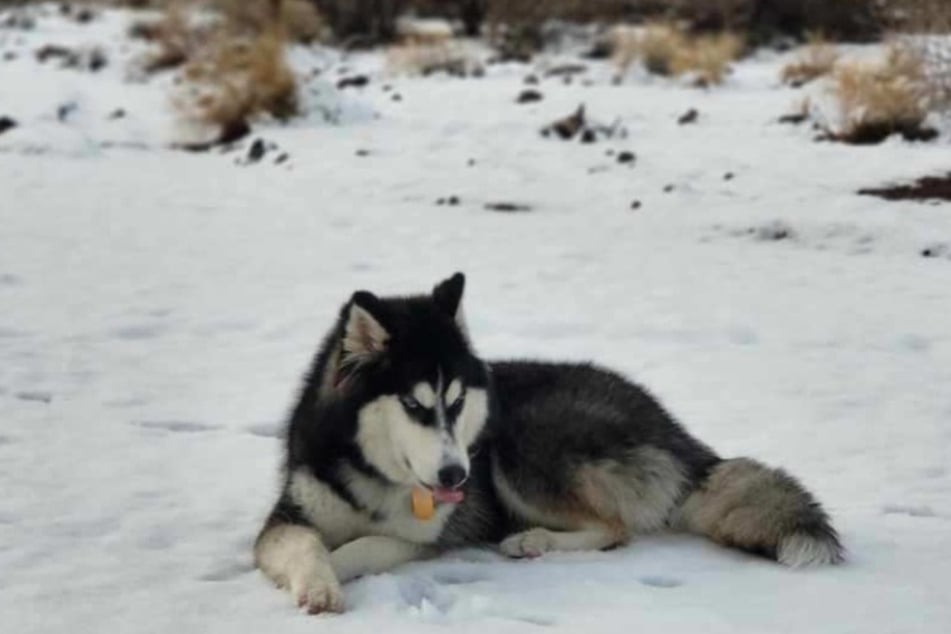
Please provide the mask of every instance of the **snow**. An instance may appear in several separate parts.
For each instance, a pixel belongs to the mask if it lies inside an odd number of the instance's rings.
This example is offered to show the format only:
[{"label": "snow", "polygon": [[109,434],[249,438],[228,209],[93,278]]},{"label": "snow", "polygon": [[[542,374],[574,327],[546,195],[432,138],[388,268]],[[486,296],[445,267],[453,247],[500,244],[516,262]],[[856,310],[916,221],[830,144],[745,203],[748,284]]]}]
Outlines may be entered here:
[{"label": "snow", "polygon": [[[588,63],[590,84],[543,78],[539,104],[514,104],[530,66],[490,66],[485,79],[391,77],[379,52],[348,56],[322,49],[294,50],[295,67],[323,69],[306,87],[314,114],[287,126],[265,124],[256,132],[291,155],[287,163],[235,164],[243,152],[188,154],[167,149],[177,129],[169,104],[168,79],[132,80],[127,70],[138,50],[122,36],[130,14],[109,12],[87,26],[49,15],[32,31],[0,30],[0,51],[19,50],[18,59],[0,63],[0,110],[21,124],[0,137],[0,620],[5,632],[371,632],[474,631],[873,632],[946,632],[951,622],[946,586],[951,565],[951,260],[919,256],[924,247],[951,242],[949,205],[892,203],[855,195],[857,188],[947,172],[948,136],[927,145],[892,141],[870,148],[813,142],[809,129],[775,123],[801,94],[778,84],[782,55],[765,52],[741,63],[727,85],[707,92],[633,75],[616,87],[606,64]],[[281,420],[294,397],[302,371],[342,302],[358,287],[389,294],[422,291],[457,269],[467,272],[466,321],[483,356],[593,359],[619,369],[651,388],[692,431],[726,455],[751,455],[795,472],[828,506],[850,552],[847,566],[795,572],[684,536],[649,536],[615,552],[551,555],[534,562],[508,561],[489,551],[469,550],[348,584],[346,615],[304,616],[251,567],[250,545],[277,491]],[[583,103],[599,122],[621,121],[628,137],[586,145],[541,138],[537,130]],[[45,43],[101,44],[111,64],[95,75],[37,64],[31,52]],[[371,75],[369,87],[335,92],[339,67]],[[486,211],[492,201],[531,205],[531,212],[509,214]],[[76,118],[59,123],[54,114],[66,100],[77,103]],[[696,125],[679,126],[675,119],[692,106],[701,112]],[[636,152],[635,166],[618,164],[607,150]],[[317,106],[328,103],[344,117],[328,123]],[[120,122],[107,118],[119,106],[129,112]],[[460,205],[436,205],[454,194]]]}]

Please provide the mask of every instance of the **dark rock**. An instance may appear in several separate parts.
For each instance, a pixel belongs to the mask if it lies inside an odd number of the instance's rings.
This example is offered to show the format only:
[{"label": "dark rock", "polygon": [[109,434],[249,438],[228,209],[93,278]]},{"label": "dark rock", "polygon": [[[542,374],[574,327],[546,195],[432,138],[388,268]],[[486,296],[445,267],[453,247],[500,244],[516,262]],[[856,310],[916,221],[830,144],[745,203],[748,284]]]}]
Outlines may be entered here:
[{"label": "dark rock", "polygon": [[594,129],[587,128],[583,130],[580,140],[582,143],[588,144],[597,142],[597,134]]},{"label": "dark rock", "polygon": [[674,191],[675,187],[673,184],[667,184],[663,189],[664,193],[670,193]]},{"label": "dark rock", "polygon": [[454,196],[450,196],[447,200],[447,204],[451,206],[456,206],[460,204],[460,199],[458,196],[452,195]]},{"label": "dark rock", "polygon": [[0,116],[0,135],[18,126],[18,124],[15,120],[8,116]]},{"label": "dark rock", "polygon": [[274,162],[277,166],[278,165],[282,164],[288,161],[290,157],[288,153],[284,152],[277,156]]},{"label": "dark rock", "polygon": [[546,71],[545,74],[548,77],[568,77],[587,72],[588,68],[586,65],[580,64],[565,64],[556,66]]},{"label": "dark rock", "polygon": [[394,93],[391,98],[392,101],[397,102],[401,102],[402,100],[402,96],[398,93]]},{"label": "dark rock", "polygon": [[525,77],[524,82],[527,85],[537,85],[539,84],[539,80],[537,76],[535,75],[529,75]]},{"label": "dark rock", "polygon": [[728,172],[724,174],[723,179],[723,180],[728,181],[730,181],[734,179],[735,175],[733,172]]},{"label": "dark rock", "polygon": [[580,105],[576,111],[572,114],[556,121],[542,130],[543,135],[547,136],[546,132],[554,132],[557,136],[563,140],[569,140],[575,137],[585,125],[585,109],[584,105]]},{"label": "dark rock", "polygon": [[61,122],[66,122],[72,115],[72,114],[78,110],[78,105],[74,102],[67,102],[69,103],[61,104],[57,109],[57,119]]},{"label": "dark rock", "polygon": [[696,123],[699,117],[699,112],[696,108],[691,108],[686,112],[678,118],[678,125],[684,125]]},{"label": "dark rock", "polygon": [[515,103],[523,104],[537,102],[543,100],[543,94],[536,90],[528,89],[522,91],[518,96]]},{"label": "dark rock", "polygon": [[778,122],[783,124],[798,125],[803,123],[808,120],[808,115],[804,113],[795,113],[781,116],[778,120]]},{"label": "dark rock", "polygon": [[113,120],[124,119],[127,115],[125,109],[121,108],[117,108],[108,115],[108,119]]},{"label": "dark rock", "polygon": [[532,210],[531,206],[527,205],[508,202],[495,202],[485,204],[485,209],[492,211],[504,213],[513,213],[528,212]]},{"label": "dark rock", "polygon": [[922,178],[910,184],[894,185],[878,188],[867,188],[858,191],[860,195],[876,196],[890,201],[907,200],[930,201],[951,201],[951,173],[943,176],[931,176]]},{"label": "dark rock", "polygon": [[354,153],[359,157],[366,157],[370,155],[370,151],[365,149],[359,149]]},{"label": "dark rock", "polygon": [[640,200],[634,200],[631,204],[631,209],[633,210],[637,210],[641,208],[642,204]]},{"label": "dark rock", "polygon": [[337,88],[341,90],[349,88],[362,88],[369,84],[369,77],[365,75],[356,75],[342,78],[337,83]]},{"label": "dark rock", "polygon": [[624,164],[633,163],[636,161],[636,156],[633,152],[627,151],[623,151],[617,154],[617,159],[618,163]]},{"label": "dark rock", "polygon": [[264,140],[260,138],[256,138],[249,148],[246,158],[246,164],[253,164],[259,162],[264,157],[267,152],[267,146]]}]

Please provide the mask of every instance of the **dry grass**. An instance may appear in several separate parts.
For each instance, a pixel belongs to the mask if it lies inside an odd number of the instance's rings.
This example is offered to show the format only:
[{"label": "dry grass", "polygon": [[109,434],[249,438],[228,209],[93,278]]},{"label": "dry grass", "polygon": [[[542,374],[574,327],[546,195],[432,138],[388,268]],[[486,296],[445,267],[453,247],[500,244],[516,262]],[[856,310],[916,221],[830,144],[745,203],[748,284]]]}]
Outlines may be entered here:
[{"label": "dry grass", "polygon": [[298,113],[297,79],[285,60],[285,38],[278,27],[250,39],[222,38],[209,44],[199,57],[188,64],[183,70],[184,86],[175,103],[188,120],[219,128],[220,137],[232,136],[233,131],[247,128],[248,123],[258,116],[269,115],[284,121]]},{"label": "dry grass", "polygon": [[829,75],[833,70],[840,57],[840,51],[833,45],[828,43],[820,36],[810,36],[810,40],[793,61],[788,64],[782,69],[781,76],[783,83],[798,87],[822,77]]},{"label": "dry grass", "polygon": [[951,3],[946,0],[883,0],[882,12],[885,21],[892,29],[907,33],[948,34],[951,30]]},{"label": "dry grass", "polygon": [[322,39],[326,36],[327,27],[313,3],[306,0],[211,0],[210,5],[224,16],[232,31],[248,34],[260,34],[272,25],[276,18],[289,41],[309,43]]},{"label": "dry grass", "polygon": [[198,14],[195,10],[209,7],[204,3],[188,3],[171,0],[160,20],[134,25],[133,34],[153,42],[153,50],[142,64],[147,73],[181,67],[176,80],[177,91],[173,103],[187,122],[218,130],[216,140],[232,139],[248,131],[251,121],[260,116],[270,116],[283,120],[295,115],[298,110],[297,80],[286,60],[288,7],[297,3],[284,4],[281,0],[213,0],[219,17],[209,19],[209,13]]},{"label": "dry grass", "polygon": [[482,68],[480,62],[471,49],[457,41],[452,39],[439,42],[423,44],[411,43],[390,47],[387,51],[387,67],[389,71],[396,74],[417,75],[427,75],[442,71],[457,76],[466,76],[478,73]]},{"label": "dry grass", "polygon": [[742,53],[744,46],[743,38],[732,32],[695,36],[688,33],[684,27],[668,23],[653,23],[641,29],[620,29],[615,32],[615,61],[622,72],[626,72],[634,62],[640,61],[650,73],[665,76],[690,76],[695,84],[704,86],[722,83],[730,68],[730,64]]},{"label": "dry grass", "polygon": [[832,91],[839,107],[840,129],[833,136],[838,140],[853,143],[876,143],[896,132],[910,139],[928,135],[924,125],[930,109],[929,88],[921,58],[906,47],[894,44],[889,47],[885,60],[873,62],[843,62],[836,67],[832,77]]}]

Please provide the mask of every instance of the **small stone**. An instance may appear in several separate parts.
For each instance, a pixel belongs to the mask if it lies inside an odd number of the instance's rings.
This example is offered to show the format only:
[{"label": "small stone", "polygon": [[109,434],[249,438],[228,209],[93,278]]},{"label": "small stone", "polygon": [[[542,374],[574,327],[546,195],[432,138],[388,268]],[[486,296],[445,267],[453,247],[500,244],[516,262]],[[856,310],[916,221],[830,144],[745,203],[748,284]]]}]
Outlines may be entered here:
[{"label": "small stone", "polygon": [[592,129],[588,128],[583,131],[580,139],[581,143],[589,144],[597,142],[597,137],[596,132]]},{"label": "small stone", "polygon": [[256,163],[263,158],[267,151],[267,147],[264,140],[259,138],[254,140],[254,141],[249,148],[246,158],[247,163],[250,164]]},{"label": "small stone", "polygon": [[0,116],[0,135],[18,126],[18,124],[15,120],[8,116]]},{"label": "small stone", "polygon": [[623,164],[634,163],[636,159],[636,155],[632,152],[628,151],[623,151],[617,154],[617,162]]},{"label": "small stone", "polygon": [[686,112],[678,118],[678,125],[684,125],[691,124],[697,122],[699,116],[699,112],[696,108],[692,108]]},{"label": "small stone", "polygon": [[634,200],[631,204],[631,209],[633,210],[637,210],[641,208],[642,204],[640,200]]},{"label": "small stone", "polygon": [[537,90],[527,89],[521,92],[516,99],[516,103],[521,104],[532,103],[540,101],[543,99],[543,94]]},{"label": "small stone", "polygon": [[735,176],[733,172],[728,172],[724,174],[723,179],[725,181],[729,181],[733,180]]}]

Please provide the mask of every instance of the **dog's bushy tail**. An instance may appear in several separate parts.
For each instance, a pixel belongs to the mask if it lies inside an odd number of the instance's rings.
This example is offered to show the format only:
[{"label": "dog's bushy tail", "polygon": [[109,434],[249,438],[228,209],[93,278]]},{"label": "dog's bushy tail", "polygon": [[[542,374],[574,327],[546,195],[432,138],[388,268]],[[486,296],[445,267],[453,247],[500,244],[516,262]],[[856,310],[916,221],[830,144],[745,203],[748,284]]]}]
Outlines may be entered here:
[{"label": "dog's bushy tail", "polygon": [[719,462],[696,490],[687,497],[679,511],[679,525],[686,530],[706,536],[719,543],[769,557],[791,567],[798,567],[840,563],[845,555],[837,534],[819,503],[795,478],[779,469],[773,469],[746,457]]}]

